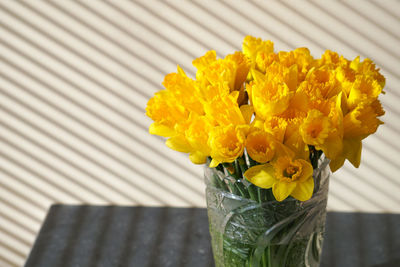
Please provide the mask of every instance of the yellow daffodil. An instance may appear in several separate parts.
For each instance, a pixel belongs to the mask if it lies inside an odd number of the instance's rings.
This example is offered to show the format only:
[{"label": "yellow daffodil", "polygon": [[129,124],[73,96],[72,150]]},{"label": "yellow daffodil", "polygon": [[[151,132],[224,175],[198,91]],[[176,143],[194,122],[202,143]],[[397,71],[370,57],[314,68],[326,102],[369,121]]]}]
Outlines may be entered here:
[{"label": "yellow daffodil", "polygon": [[196,116],[192,120],[190,125],[185,132],[186,139],[193,149],[189,152],[190,154],[189,158],[192,162],[197,164],[201,164],[206,162],[206,158],[210,155],[210,150],[208,146],[208,141],[209,133],[213,126],[208,119],[204,116]]},{"label": "yellow daffodil", "polygon": [[289,104],[289,102],[294,93],[290,91],[289,87],[283,82],[278,79],[269,79],[264,75],[254,70],[253,75],[255,77],[253,82],[247,86],[250,87],[252,103],[253,104],[256,115],[263,119],[265,119],[269,116],[277,115],[285,111]]},{"label": "yellow daffodil", "polygon": [[260,38],[256,38],[251,36],[246,36],[244,39],[242,46],[243,53],[254,63],[256,62],[256,58],[259,53],[262,53],[267,54],[272,53],[274,49],[273,47],[273,43],[270,41],[264,41]]},{"label": "yellow daffodil", "polygon": [[273,158],[275,154],[276,142],[277,142],[273,136],[263,130],[257,128],[253,128],[247,137],[246,142],[246,148],[249,155],[252,159],[260,163],[265,163],[269,161]]},{"label": "yellow daffodil", "polygon": [[237,90],[231,94],[224,97],[218,96],[212,100],[208,102],[204,103],[204,107],[206,116],[215,121],[220,125],[228,125],[232,124],[236,125],[245,124],[245,120],[239,107],[237,103],[237,99],[239,94]]},{"label": "yellow daffodil", "polygon": [[245,147],[246,136],[247,126],[235,126],[231,124],[227,126],[218,126],[212,129],[209,135],[208,145],[210,148],[210,154],[212,158],[210,165],[210,167],[215,167],[222,163],[228,162],[232,162],[238,157],[242,155]]},{"label": "yellow daffodil", "polygon": [[200,81],[201,80],[206,80],[207,78],[208,77],[204,77],[204,71],[209,65],[217,60],[216,52],[213,50],[206,52],[206,54],[192,61],[193,67],[194,65],[197,69],[196,76],[196,80]]},{"label": "yellow daffodil", "polygon": [[269,133],[273,135],[275,139],[279,142],[284,143],[284,139],[288,122],[284,119],[280,117],[276,116],[272,116],[265,119],[264,124],[264,130]]},{"label": "yellow daffodil", "polygon": [[383,123],[378,117],[384,115],[384,111],[379,100],[376,100],[371,103],[367,102],[362,102],[357,105],[357,107],[347,113],[343,119],[343,139],[342,141],[343,147],[340,154],[335,157],[331,157],[330,167],[333,172],[340,168],[344,163],[346,159],[350,161],[353,166],[357,167],[360,165],[362,144],[362,140],[376,131],[379,125]]},{"label": "yellow daffodil", "polygon": [[355,81],[352,85],[348,94],[348,98],[347,103],[349,108],[352,109],[356,107],[358,103],[363,102],[371,102],[375,100],[379,95],[382,91],[382,87],[378,81],[371,76],[362,76],[358,75]]},{"label": "yellow daffodil", "polygon": [[341,56],[337,53],[329,50],[326,50],[319,60],[318,59],[313,62],[313,66],[317,67],[325,66],[333,69],[339,66],[346,66],[350,64],[350,61]]},{"label": "yellow daffodil", "polygon": [[201,97],[200,100],[203,104],[207,103],[211,101],[215,98],[223,98],[229,95],[230,94],[230,90],[226,83],[220,83],[213,85],[209,84],[205,85],[201,85],[199,88]]},{"label": "yellow daffodil", "polygon": [[297,71],[296,71],[298,83],[304,80],[310,68],[311,68],[314,61],[313,57],[311,56],[310,52],[307,48],[301,47],[289,52],[283,52],[283,51],[278,53],[279,63],[284,66],[288,68],[293,67],[295,67]]},{"label": "yellow daffodil", "polygon": [[277,62],[275,62],[268,67],[267,66],[266,73],[267,77],[268,75],[267,81],[268,79],[270,80],[274,79],[279,80],[286,84],[290,91],[296,91],[297,87],[298,77],[297,69],[296,65],[290,66],[291,67],[286,67]]},{"label": "yellow daffodil", "polygon": [[266,73],[268,67],[275,62],[279,62],[279,59],[278,54],[271,52],[266,51],[262,51],[257,53],[254,68],[264,74]]},{"label": "yellow daffodil", "polygon": [[377,69],[374,63],[368,58],[367,58],[362,62],[360,62],[360,57],[356,57],[350,64],[350,68],[354,70],[357,74],[370,76],[374,78],[380,85],[383,88],[385,85],[385,79],[383,75],[379,72],[379,69]]},{"label": "yellow daffodil", "polygon": [[186,121],[176,125],[175,128],[175,134],[166,141],[166,145],[170,148],[177,151],[185,153],[189,153],[189,157],[192,162],[196,164],[201,164],[205,163],[207,158],[210,154],[210,150],[208,146],[208,141],[209,133],[213,127],[210,121],[204,116],[200,116],[195,113],[191,113]]},{"label": "yellow daffodil", "polygon": [[223,59],[216,59],[215,51],[210,51],[203,56],[193,61],[193,65],[198,69],[196,74],[196,78],[202,86],[213,85],[217,85],[220,83],[226,83],[232,93],[233,90],[240,90],[242,86],[246,79],[250,66],[250,62],[246,56],[240,52],[228,55]]},{"label": "yellow daffodil", "polygon": [[305,201],[311,198],[314,188],[314,181],[312,176],[313,172],[313,169],[311,165],[308,161],[301,159],[295,159],[288,155],[284,155],[279,157],[270,163],[263,164],[254,166],[248,169],[244,174],[247,180],[259,187],[267,189],[271,188],[276,200],[282,201],[290,195],[295,198],[301,201]]},{"label": "yellow daffodil", "polygon": [[192,111],[197,113],[200,115],[204,113],[203,106],[199,99],[200,95],[197,83],[193,80],[187,77],[183,70],[178,67],[178,73],[171,73],[165,76],[163,84],[168,92],[175,98],[177,102],[185,107],[188,111]]},{"label": "yellow daffodil", "polygon": [[331,130],[331,124],[328,117],[327,117],[321,112],[315,109],[310,110],[307,117],[299,129],[305,143],[315,146],[318,150],[323,143],[324,145],[325,140],[328,136]]},{"label": "yellow daffodil", "polygon": [[235,66],[235,78],[234,85],[231,90],[240,90],[242,86],[245,81],[248,74],[250,68],[250,64],[251,64],[249,60],[244,54],[240,52],[235,52],[237,53],[231,54],[226,56],[224,60],[228,61],[229,62],[233,65]]},{"label": "yellow daffodil", "polygon": [[336,75],[333,70],[325,66],[317,69],[314,68],[310,70],[305,79],[308,82],[301,85],[305,88],[302,88],[303,91],[308,93],[309,99],[318,99],[322,98],[325,99],[329,99],[338,95],[341,91],[340,84],[336,78]]},{"label": "yellow daffodil", "polygon": [[153,98],[148,101],[146,109],[146,113],[154,122],[149,128],[150,133],[166,137],[169,137],[175,135],[175,126],[182,121],[186,121],[189,115],[189,111],[185,109],[185,106],[179,104],[176,100],[170,93],[165,90],[163,90],[156,93]]},{"label": "yellow daffodil", "polygon": [[385,114],[379,100],[376,100],[371,103],[365,102],[359,103],[356,108],[351,111],[345,116],[343,120],[344,128],[344,138],[354,138],[359,137],[364,138],[369,135],[375,132],[380,124],[383,122],[377,118]]},{"label": "yellow daffodil", "polygon": [[342,149],[342,144],[340,138],[333,138],[335,137],[339,137],[339,135],[335,135],[337,129],[333,127],[333,124],[328,116],[326,116],[321,112],[315,109],[314,109],[309,112],[307,117],[304,121],[299,130],[305,144],[314,146],[317,150],[321,150],[327,155],[337,155]]},{"label": "yellow daffodil", "polygon": [[284,134],[283,135],[282,143],[284,144],[294,151],[301,158],[308,158],[308,154],[309,150],[307,146],[303,141],[301,136],[299,132],[299,127],[303,122],[307,115],[309,108],[309,100],[305,94],[301,91],[297,91],[294,95],[290,101],[287,109],[282,113],[278,115],[274,116],[272,120],[277,120],[278,126],[274,133]]}]

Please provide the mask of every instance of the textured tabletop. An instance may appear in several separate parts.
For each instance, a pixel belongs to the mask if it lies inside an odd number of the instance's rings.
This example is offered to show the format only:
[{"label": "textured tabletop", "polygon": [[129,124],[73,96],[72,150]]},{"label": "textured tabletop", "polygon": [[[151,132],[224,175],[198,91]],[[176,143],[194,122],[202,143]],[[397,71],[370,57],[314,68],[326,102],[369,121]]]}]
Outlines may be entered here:
[{"label": "textured tabletop", "polygon": [[[25,266],[30,267],[56,266],[61,267],[112,267],[116,266],[165,267],[214,267],[209,238],[206,209],[196,208],[165,208],[143,207],[101,206],[80,206],[56,205],[51,207]],[[326,238],[325,238],[322,267],[338,266],[343,267],[400,267],[400,214],[340,213],[332,212],[328,213]]]}]

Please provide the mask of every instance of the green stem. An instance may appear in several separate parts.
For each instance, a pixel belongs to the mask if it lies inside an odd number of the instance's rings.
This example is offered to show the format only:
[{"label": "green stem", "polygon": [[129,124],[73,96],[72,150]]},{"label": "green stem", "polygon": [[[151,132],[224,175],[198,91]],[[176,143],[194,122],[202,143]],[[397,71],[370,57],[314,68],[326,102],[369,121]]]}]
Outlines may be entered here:
[{"label": "green stem", "polygon": [[257,188],[257,193],[258,201],[261,205],[262,201],[263,203],[262,198],[262,189],[258,187]]},{"label": "green stem", "polygon": [[251,199],[255,201],[258,201],[258,197],[254,187],[255,187],[254,185],[250,185],[249,187],[248,185],[248,191]]},{"label": "green stem", "polygon": [[267,265],[266,254],[264,253],[262,257],[262,259],[263,267],[269,267],[271,266]]},{"label": "green stem", "polygon": [[236,182],[235,185],[240,193],[241,196],[245,198],[247,198],[247,195],[245,190],[242,184],[240,184]]}]

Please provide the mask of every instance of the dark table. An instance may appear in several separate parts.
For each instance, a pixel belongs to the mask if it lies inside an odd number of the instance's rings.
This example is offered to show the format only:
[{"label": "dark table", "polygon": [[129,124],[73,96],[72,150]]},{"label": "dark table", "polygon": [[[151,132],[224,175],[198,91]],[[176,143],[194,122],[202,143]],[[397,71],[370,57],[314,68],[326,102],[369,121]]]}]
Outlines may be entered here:
[{"label": "dark table", "polygon": [[[49,212],[26,263],[25,267],[112,267],[116,266],[161,267],[214,267],[210,243],[206,210],[199,208],[172,208],[105,206],[87,206],[53,205]],[[327,219],[327,227],[321,267],[400,267],[400,214],[343,213],[329,212]]]}]

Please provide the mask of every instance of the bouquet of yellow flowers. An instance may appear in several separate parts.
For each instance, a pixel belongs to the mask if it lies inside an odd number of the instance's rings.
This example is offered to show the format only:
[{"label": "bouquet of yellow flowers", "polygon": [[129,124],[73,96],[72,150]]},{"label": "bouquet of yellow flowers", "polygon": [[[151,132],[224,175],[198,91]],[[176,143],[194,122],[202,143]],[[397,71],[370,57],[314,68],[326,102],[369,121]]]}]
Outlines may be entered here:
[{"label": "bouquet of yellow flowers", "polygon": [[[149,133],[167,137],[166,145],[172,149],[189,154],[190,161],[197,164],[207,163],[211,179],[209,186],[260,204],[274,202],[278,204],[287,200],[297,201],[297,206],[315,196],[322,187],[316,171],[328,164],[333,172],[343,165],[346,159],[357,168],[360,164],[362,145],[362,140],[376,131],[381,122],[378,118],[385,113],[378,98],[383,91],[385,79],[370,59],[360,60],[359,56],[352,61],[328,50],[318,59],[313,58],[307,48],[298,48],[289,52],[274,52],[273,42],[247,36],[243,42],[242,51],[231,54],[222,59],[218,59],[214,50],[192,61],[197,70],[195,79],[189,78],[179,66],[176,73],[167,74],[163,83],[165,89],[158,92],[148,101],[147,114],[154,122],[150,127]],[[229,258],[243,255],[243,265],[229,265],[225,259],[225,266],[258,266],[262,262],[266,262],[263,266],[275,266],[271,259],[272,251],[264,251],[254,260],[255,248],[247,247],[243,253],[235,251],[231,245],[223,244],[223,251],[230,251]],[[224,243],[229,238],[222,237]]]}]

